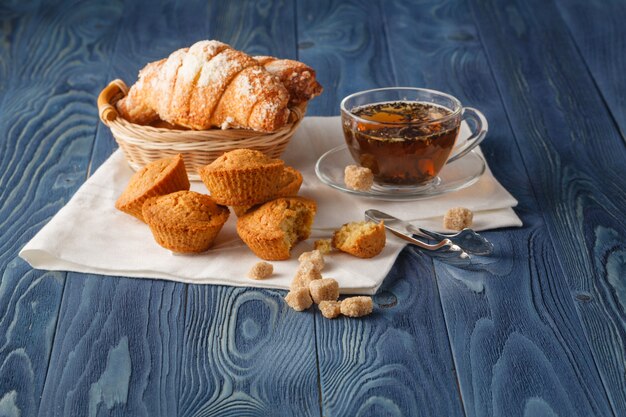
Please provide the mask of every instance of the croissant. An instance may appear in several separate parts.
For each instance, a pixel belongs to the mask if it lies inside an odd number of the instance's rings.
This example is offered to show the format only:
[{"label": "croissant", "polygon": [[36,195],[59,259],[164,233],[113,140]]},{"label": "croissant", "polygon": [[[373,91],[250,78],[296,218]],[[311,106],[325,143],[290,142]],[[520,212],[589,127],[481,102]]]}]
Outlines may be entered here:
[{"label": "croissant", "polygon": [[208,129],[212,127],[234,127],[266,132],[276,131],[287,123],[289,116],[289,93],[277,77],[271,74],[253,58],[219,41],[200,41],[190,47],[177,50],[165,59],[148,64],[140,71],[138,80],[130,89],[126,97],[117,103],[118,110],[123,117],[133,123],[148,124],[160,119],[171,124],[198,130]]},{"label": "croissant", "polygon": [[323,90],[322,86],[317,82],[315,70],[303,63],[298,61],[287,59],[283,59],[267,56],[255,56],[254,59],[258,61],[267,70],[274,75],[278,77],[281,82],[287,89],[290,95],[289,106],[296,106],[306,102],[316,96],[320,95]]}]

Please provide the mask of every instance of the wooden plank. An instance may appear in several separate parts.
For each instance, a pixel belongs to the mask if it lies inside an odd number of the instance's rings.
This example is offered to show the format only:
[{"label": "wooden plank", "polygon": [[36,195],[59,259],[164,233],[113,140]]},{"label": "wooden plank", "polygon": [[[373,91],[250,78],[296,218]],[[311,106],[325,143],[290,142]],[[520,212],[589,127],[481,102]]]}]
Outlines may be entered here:
[{"label": "wooden plank", "polygon": [[49,373],[39,411],[40,416],[98,415],[169,416],[177,415],[178,370],[179,366],[184,302],[184,285],[151,280],[145,285],[137,285],[138,280],[97,276],[87,276],[69,273],[59,318],[59,324],[51,359]]},{"label": "wooden plank", "polygon": [[319,398],[312,311],[300,313],[291,310],[283,300],[284,292],[244,288],[217,286],[189,286],[187,301],[184,349],[181,367],[181,385],[179,415],[184,416],[216,415],[233,416],[247,415],[308,416],[319,415]]},{"label": "wooden plank", "polygon": [[55,329],[65,274],[59,273],[49,273],[33,270],[24,262],[18,259],[14,259],[4,265],[0,285],[0,344],[0,409],[4,415],[36,415],[38,410]]},{"label": "wooden plank", "polygon": [[[84,179],[95,129],[95,111],[85,110],[92,108],[94,58],[107,50],[113,26],[105,23],[94,27],[76,21],[72,12],[60,14],[36,2],[25,4],[2,4],[0,26],[0,167],[0,269],[2,276],[0,283],[2,344],[0,350],[0,408],[4,415],[37,415],[50,356],[65,278],[65,274],[33,270],[17,256],[19,250],[68,200]],[[98,13],[110,13],[110,6],[98,8]]]},{"label": "wooden plank", "polygon": [[329,320],[316,313],[317,339],[322,395],[323,415],[407,415],[460,416],[464,414],[457,386],[455,366],[452,359],[431,261],[429,257],[417,254],[408,249],[402,252],[392,270],[374,298],[375,308],[371,315],[362,319],[340,318]]},{"label": "wooden plank", "polygon": [[[178,415],[179,373],[183,337],[186,285],[155,280],[125,279],[92,275],[70,274],[63,296],[63,302],[39,415],[98,415],[107,414],[145,416],[167,416]],[[138,67],[145,64],[144,58],[153,60],[169,53],[150,46],[162,45],[178,48],[175,42],[192,42],[205,25],[203,5],[187,3],[188,8],[179,10],[177,5],[128,2],[124,5],[118,3],[120,17],[115,24],[119,31],[114,40],[114,48],[99,60],[100,76],[89,103],[94,112],[97,93],[112,78],[121,77],[133,83]],[[90,162],[90,171],[95,170],[117,147],[107,128],[93,119],[93,126],[98,126]],[[100,13],[86,6],[80,13],[91,16],[92,22]],[[186,24],[171,23],[173,11]],[[158,37],[154,35],[154,28],[160,28]],[[125,67],[132,60],[133,66]]]},{"label": "wooden plank", "polygon": [[298,20],[298,58],[315,69],[320,83],[324,86],[324,93],[309,103],[307,115],[338,115],[340,100],[349,94],[362,90],[395,85],[396,79],[389,55],[380,12],[380,6],[376,1],[362,2],[336,2],[331,0],[298,2],[297,16]]},{"label": "wooden plank", "polygon": [[[187,301],[185,329],[181,368],[179,411],[180,416],[205,415],[319,415],[319,395],[316,363],[313,315],[309,313],[297,313],[288,308],[282,299],[285,292],[215,286],[189,286]],[[212,2],[204,18],[209,22],[208,37],[222,40],[250,53],[294,57],[295,52],[294,13],[291,2],[261,3],[250,1],[246,2]]]},{"label": "wooden plank", "polygon": [[626,8],[621,0],[611,0],[599,2],[593,2],[578,0],[559,0],[555,2],[562,17],[569,28],[570,34],[574,39],[579,52],[582,56],[613,118],[619,127],[622,138],[626,141],[626,98],[623,93],[626,89],[626,81],[622,75],[626,60],[626,28],[623,23],[626,19]]},{"label": "wooden plank", "polygon": [[[316,314],[317,342],[322,398],[322,415],[432,415],[461,416],[463,412],[432,266],[430,258],[417,258],[408,252],[402,252],[394,269],[375,298],[376,307],[373,315],[361,320],[343,318],[329,321]],[[326,89],[319,102],[310,104],[315,112],[321,114],[337,114],[340,98],[357,90],[396,84],[395,73],[396,61],[391,59],[386,35],[393,25],[385,26],[380,2],[321,2],[311,1],[298,3],[298,36],[300,44],[299,58],[314,65]]]},{"label": "wooden plank", "polygon": [[490,134],[482,147],[495,175],[520,201],[519,209],[526,227],[485,233],[499,249],[486,266],[475,271],[464,271],[436,262],[437,280],[466,414],[470,416],[539,414],[549,411],[567,415],[611,415],[611,409],[582,326],[577,316],[564,273],[556,261],[558,257],[549,241],[541,232],[544,226],[534,194],[530,190],[529,179],[510,128],[474,24],[466,19],[470,12],[466,4],[457,2],[415,2],[390,5],[384,9],[385,19],[400,28],[413,27],[412,31],[390,32],[390,50],[398,68],[411,68],[398,74],[403,84],[424,86],[450,92],[469,106],[475,106],[484,111],[490,123]]},{"label": "wooden plank", "polygon": [[525,165],[528,171],[531,186],[569,288],[592,351],[592,357],[598,369],[614,413],[620,415],[626,412],[626,325],[623,313],[624,299],[623,286],[624,254],[623,237],[626,233],[626,165],[626,148],[571,39],[556,7],[552,3],[536,2],[511,2],[504,7],[499,3],[485,1],[471,4],[491,67]]}]

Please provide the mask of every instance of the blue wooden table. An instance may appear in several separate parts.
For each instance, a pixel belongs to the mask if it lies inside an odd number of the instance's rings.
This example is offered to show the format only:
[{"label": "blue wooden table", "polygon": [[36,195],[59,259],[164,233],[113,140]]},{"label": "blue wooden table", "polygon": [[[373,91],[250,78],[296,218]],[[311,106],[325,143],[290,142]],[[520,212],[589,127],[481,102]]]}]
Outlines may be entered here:
[{"label": "blue wooden table", "polygon": [[[626,110],[626,4],[620,0],[590,0],[238,1],[33,1],[0,2],[0,416],[274,416],[626,416]],[[449,92],[485,112],[492,128],[482,148],[495,175],[520,202],[517,210],[525,227],[486,232],[498,249],[488,265],[481,271],[462,271],[405,249],[375,299],[375,314],[363,320],[326,320],[317,312],[297,313],[285,306],[282,291],[196,285],[33,270],[16,253],[67,202],[82,183],[117,148],[108,129],[98,121],[94,98],[110,79],[134,80],[139,68],[199,39],[220,39],[252,54],[268,54],[299,59],[315,67],[326,92],[309,104],[309,115],[337,115],[340,98],[354,91],[391,85],[420,86]]]}]

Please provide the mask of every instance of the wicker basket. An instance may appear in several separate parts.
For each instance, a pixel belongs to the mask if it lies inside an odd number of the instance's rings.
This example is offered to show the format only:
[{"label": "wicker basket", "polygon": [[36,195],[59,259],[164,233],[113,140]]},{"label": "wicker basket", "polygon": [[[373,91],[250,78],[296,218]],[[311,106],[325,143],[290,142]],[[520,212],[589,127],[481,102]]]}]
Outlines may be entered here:
[{"label": "wicker basket", "polygon": [[118,116],[115,104],[128,93],[128,88],[124,82],[118,79],[111,82],[98,96],[98,107],[100,119],[111,131],[131,167],[136,170],[157,159],[173,156],[179,153],[183,155],[190,180],[199,180],[196,168],[209,164],[225,152],[240,148],[245,148],[258,150],[273,158],[278,158],[282,154],[302,119],[307,106],[300,108],[292,108],[289,124],[276,132],[264,133],[241,129],[213,129],[201,131],[159,128],[134,124]]}]

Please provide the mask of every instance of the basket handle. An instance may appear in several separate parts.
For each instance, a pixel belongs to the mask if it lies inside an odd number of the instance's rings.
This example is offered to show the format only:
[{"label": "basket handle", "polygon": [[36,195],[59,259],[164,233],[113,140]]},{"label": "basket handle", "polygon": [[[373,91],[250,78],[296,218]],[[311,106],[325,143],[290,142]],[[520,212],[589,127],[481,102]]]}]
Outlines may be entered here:
[{"label": "basket handle", "polygon": [[122,80],[117,79],[110,82],[99,94],[97,101],[99,116],[102,122],[106,125],[117,118],[118,114],[117,110],[113,104],[124,97],[128,92],[128,88]]}]

